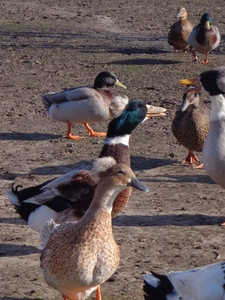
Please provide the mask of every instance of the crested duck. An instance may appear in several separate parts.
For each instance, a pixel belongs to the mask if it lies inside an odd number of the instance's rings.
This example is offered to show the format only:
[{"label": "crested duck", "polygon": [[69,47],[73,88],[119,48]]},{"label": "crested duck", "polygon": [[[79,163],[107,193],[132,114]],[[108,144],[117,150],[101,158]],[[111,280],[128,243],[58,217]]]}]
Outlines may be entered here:
[{"label": "crested duck", "polygon": [[202,152],[204,142],[208,132],[210,120],[209,114],[202,106],[200,100],[200,94],[197,92],[193,92],[187,93],[186,91],[183,95],[183,101],[181,105],[177,111],[175,116],[172,122],[172,130],[173,134],[179,143],[181,143],[184,147],[188,149],[189,153],[185,160],[181,164],[191,163],[195,169],[195,162],[198,168],[203,167],[199,160],[197,156],[192,151]]},{"label": "crested duck", "polygon": [[62,294],[64,300],[84,300],[94,291],[96,291],[96,300],[101,300],[101,296],[100,285],[110,278],[117,269],[120,259],[120,249],[113,236],[111,212],[114,200],[119,193],[128,187],[132,187],[145,192],[149,192],[148,188],[138,181],[131,169],[127,166],[123,164],[117,164],[104,171],[103,169],[99,174],[101,178],[96,187],[95,194],[90,206],[81,220],[76,223],[69,223],[58,226],[52,220],[47,222],[44,226],[41,233],[41,239],[44,246],[40,259],[41,263],[41,270],[48,285],[52,286]]},{"label": "crested duck", "polygon": [[184,271],[170,272],[165,275],[158,274],[154,272],[149,273],[145,274],[144,279],[144,285],[143,287],[145,294],[144,296],[145,300],[164,300],[168,299],[173,300],[190,300],[194,299],[199,300],[225,300],[225,292],[224,288],[225,284],[225,280],[224,276],[225,270],[225,262],[220,262],[189,270]]},{"label": "crested duck", "polygon": [[208,62],[209,53],[213,50],[220,44],[221,38],[218,28],[214,25],[212,25],[212,19],[208,13],[204,13],[201,18],[200,23],[194,27],[190,34],[188,39],[188,43],[192,49],[192,53],[194,57],[194,60],[198,61],[198,58],[196,54],[196,51],[200,53],[205,54],[205,60],[201,62],[207,64]]},{"label": "crested duck", "polygon": [[189,35],[193,28],[193,27],[192,23],[188,21],[187,16],[187,10],[183,7],[179,7],[176,16],[177,20],[170,28],[167,39],[169,44],[170,45],[174,47],[175,53],[177,53],[179,49],[180,50],[186,51],[189,47],[188,43],[188,39]]},{"label": "crested duck", "polygon": [[[30,187],[20,190],[16,187],[7,188],[7,197],[14,206],[21,217],[27,222],[29,227],[34,230],[40,232],[45,222],[51,218],[56,222],[61,224],[70,221],[77,221],[82,217],[92,201],[97,182],[90,175],[86,170],[78,170],[76,169],[55,179],[43,183],[39,185]],[[107,135],[103,146],[100,153],[99,157],[111,156],[119,163],[123,163],[130,166],[130,158],[129,139],[132,132],[137,126],[149,117],[165,115],[166,108],[149,106],[142,100],[131,100],[126,107],[120,116],[114,119],[109,123]],[[116,216],[124,209],[128,202],[131,194],[131,189],[127,188],[119,194],[113,204],[112,217]]]},{"label": "crested duck", "polygon": [[68,124],[67,137],[76,140],[84,138],[80,136],[75,136],[71,133],[72,125],[76,123],[83,123],[87,129],[90,136],[106,136],[106,134],[102,132],[94,132],[88,123],[91,122],[100,122],[119,115],[128,103],[128,98],[119,96],[115,97],[107,87],[118,86],[123,88],[127,88],[117,79],[116,75],[108,71],[100,72],[95,79],[93,87],[83,86],[64,90],[58,93],[50,93],[42,97],[42,100],[50,116],[54,119]]},{"label": "crested duck", "polygon": [[201,73],[199,77],[192,79],[184,79],[180,81],[181,84],[194,86],[193,88],[189,88],[186,92],[193,92],[193,91],[205,93],[208,95],[212,105],[211,109],[209,130],[204,144],[203,146],[202,157],[204,168],[209,176],[218,184],[223,188],[225,188],[225,96],[224,98],[225,90],[225,67],[220,67],[219,69],[206,71]]}]

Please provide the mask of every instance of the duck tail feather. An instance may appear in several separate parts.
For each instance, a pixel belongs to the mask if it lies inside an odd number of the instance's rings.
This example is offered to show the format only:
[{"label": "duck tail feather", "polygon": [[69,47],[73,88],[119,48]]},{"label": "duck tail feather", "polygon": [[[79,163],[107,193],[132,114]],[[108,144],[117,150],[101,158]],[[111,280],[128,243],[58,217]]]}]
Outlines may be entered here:
[{"label": "duck tail feather", "polygon": [[178,294],[175,290],[173,286],[167,276],[168,275],[161,275],[151,271],[151,273],[146,273],[144,277],[144,284],[143,289],[145,293],[144,296],[145,300],[164,300],[168,299],[175,300],[179,300],[180,298]]},{"label": "duck tail feather", "polygon": [[6,191],[6,194],[9,200],[15,207],[19,207],[20,206],[20,202],[18,196],[19,191],[17,189],[22,186],[16,186],[14,189],[14,183],[10,189],[9,187]]},{"label": "duck tail feather", "polygon": [[47,110],[47,112],[52,104],[52,102],[48,96],[49,95],[45,95],[41,97],[42,101],[44,105]]}]

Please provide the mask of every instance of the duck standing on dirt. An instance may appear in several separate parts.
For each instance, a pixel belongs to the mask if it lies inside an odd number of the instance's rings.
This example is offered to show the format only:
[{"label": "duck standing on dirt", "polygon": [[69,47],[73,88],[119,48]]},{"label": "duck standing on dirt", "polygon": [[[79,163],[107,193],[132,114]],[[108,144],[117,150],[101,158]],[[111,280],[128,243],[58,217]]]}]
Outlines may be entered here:
[{"label": "duck standing on dirt", "polygon": [[148,273],[144,276],[144,285],[143,287],[145,294],[144,296],[145,300],[163,300],[167,299],[174,300],[190,300],[194,299],[199,300],[225,300],[225,292],[224,288],[225,284],[225,280],[224,276],[225,270],[225,262],[220,262],[189,270],[184,271],[170,272],[165,275],[158,274],[154,272]]},{"label": "duck standing on dirt", "polygon": [[85,300],[92,292],[96,290],[96,300],[101,300],[101,296],[100,285],[110,278],[116,270],[119,264],[120,258],[120,251],[119,247],[114,239],[112,228],[112,222],[111,213],[114,200],[119,193],[128,187],[132,187],[145,192],[149,192],[148,188],[138,181],[131,169],[127,166],[123,164],[116,164],[113,158],[114,165],[108,169],[102,170],[99,175],[101,178],[96,187],[95,194],[90,206],[81,220],[76,223],[69,223],[57,226],[53,221],[47,221],[42,230],[41,237],[43,244],[46,244],[41,254],[41,270],[47,283],[52,286],[62,294],[64,300]]},{"label": "duck standing on dirt", "polygon": [[[89,171],[89,166],[85,169],[76,169],[57,178],[43,183],[39,185],[20,190],[14,187],[7,189],[7,194],[8,198],[22,218],[27,222],[29,227],[34,230],[40,232],[45,222],[51,218],[56,222],[61,224],[70,221],[77,221],[83,216],[92,201],[97,182],[92,177]],[[101,151],[99,157],[113,157],[119,163],[123,163],[130,166],[130,154],[129,143],[130,135],[137,126],[149,117],[156,116],[164,116],[166,109],[159,107],[147,106],[143,100],[130,100],[125,109],[119,117],[114,119],[109,123],[107,136]],[[112,217],[118,215],[126,206],[130,198],[131,193],[131,189],[127,188],[117,196],[113,204]]]},{"label": "duck standing on dirt", "polygon": [[188,21],[187,16],[187,10],[183,7],[179,7],[176,16],[177,20],[170,28],[167,39],[169,44],[173,46],[176,54],[178,50],[187,51],[189,46],[188,43],[188,38],[193,28],[193,25]]},{"label": "duck standing on dirt", "polygon": [[180,143],[189,150],[189,153],[185,160],[181,163],[184,164],[189,163],[193,165],[193,168],[196,168],[196,162],[197,164],[197,168],[203,167],[198,158],[193,152],[194,151],[201,152],[208,132],[209,128],[210,119],[209,114],[202,106],[200,100],[200,93],[196,92],[185,93],[183,95],[183,101],[180,107],[177,111],[175,117],[172,122],[172,131],[176,139]]},{"label": "duck standing on dirt", "polygon": [[208,62],[209,53],[216,48],[220,44],[221,38],[218,28],[214,25],[212,25],[212,19],[208,13],[204,13],[202,16],[199,24],[195,26],[190,34],[188,39],[188,43],[193,49],[192,48],[192,53],[194,57],[194,60],[197,61],[198,59],[197,54],[196,56],[196,51],[203,54],[206,54],[205,59],[205,60],[201,62],[207,64]]},{"label": "duck standing on dirt", "polygon": [[108,87],[118,86],[127,89],[117,78],[116,75],[108,71],[102,71],[95,79],[93,87],[84,86],[68,89],[58,93],[51,93],[42,97],[42,100],[50,116],[54,119],[68,124],[67,137],[74,140],[78,140],[84,137],[79,136],[75,136],[71,133],[72,125],[76,123],[83,123],[87,129],[90,136],[106,136],[106,133],[100,132],[94,132],[88,123],[91,122],[98,122],[106,120],[111,117],[113,118],[119,115],[128,103],[128,97],[114,97]]},{"label": "duck standing on dirt", "polygon": [[199,92],[206,93],[211,101],[212,105],[211,109],[209,130],[203,147],[202,155],[202,159],[204,164],[204,168],[209,176],[218,184],[223,188],[225,188],[225,96],[224,98],[225,90],[225,67],[221,67],[216,70],[211,70],[201,73],[199,77],[192,79],[184,79],[180,81],[181,84],[195,86],[187,90],[187,92]]}]

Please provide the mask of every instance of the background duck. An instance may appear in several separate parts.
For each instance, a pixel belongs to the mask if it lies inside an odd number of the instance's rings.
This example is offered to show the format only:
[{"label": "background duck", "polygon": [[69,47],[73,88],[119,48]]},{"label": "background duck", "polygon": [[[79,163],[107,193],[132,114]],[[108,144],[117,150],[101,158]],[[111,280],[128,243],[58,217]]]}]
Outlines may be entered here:
[{"label": "background duck", "polygon": [[119,115],[128,103],[128,97],[114,97],[108,87],[117,86],[127,89],[117,78],[116,75],[108,71],[104,71],[99,73],[95,79],[93,87],[84,86],[68,89],[58,93],[45,95],[41,98],[50,116],[54,119],[68,124],[67,137],[76,140],[83,138],[80,136],[74,136],[71,132],[72,124],[79,123],[83,123],[87,129],[90,136],[106,136],[106,133],[100,132],[94,132],[88,123],[91,122],[100,122]]},{"label": "background duck", "polygon": [[203,54],[206,54],[205,59],[202,63],[208,63],[209,52],[215,49],[220,44],[221,38],[218,28],[214,25],[212,25],[212,19],[208,13],[204,13],[202,16],[199,24],[195,26],[190,34],[188,39],[188,43],[193,49],[192,48],[192,53],[194,57],[194,60],[198,61],[198,58],[195,52],[196,51]]},{"label": "background duck", "polygon": [[49,234],[49,238],[46,245],[41,254],[40,260],[42,273],[47,283],[59,291],[63,296],[64,300],[84,300],[96,289],[96,300],[101,300],[101,296],[100,285],[110,278],[116,270],[119,264],[120,258],[120,249],[113,237],[111,212],[114,199],[121,191],[130,186],[142,191],[149,192],[148,188],[138,181],[131,169],[127,166],[123,164],[115,164],[115,165],[99,174],[101,178],[96,188],[93,200],[89,208],[81,220],[76,223],[69,223],[58,226],[53,226],[48,224],[43,227],[42,241],[46,242],[46,227],[50,227]]},{"label": "background duck", "polygon": [[[188,93],[183,93],[183,101],[181,105],[177,111],[175,117],[172,122],[172,131],[176,139],[180,143],[189,150],[189,153],[185,160],[181,164],[191,163],[189,164],[199,163],[198,156],[194,155],[193,151],[201,152],[203,148],[203,145],[207,135],[209,127],[210,120],[209,113],[202,107],[200,99],[200,94],[197,92],[192,92]],[[202,164],[197,166],[202,168]]]},{"label": "background duck", "polygon": [[[51,218],[58,223],[64,223],[68,221],[76,221],[80,219],[88,208],[92,200],[97,181],[91,177],[89,172],[80,169],[69,172],[64,175],[36,186],[30,187],[20,190],[14,187],[7,189],[7,197],[14,206],[21,217],[27,222],[29,227],[34,230],[40,232],[45,222]],[[109,123],[107,136],[101,151],[99,157],[113,157],[119,163],[123,163],[130,166],[130,158],[129,139],[132,132],[137,126],[149,117],[165,115],[166,109],[159,107],[147,106],[143,100],[131,100],[128,104],[125,109],[119,117],[114,119]],[[118,215],[125,207],[130,199],[131,189],[127,188],[118,195],[113,205],[112,216]]]},{"label": "background duck", "polygon": [[169,44],[173,46],[176,53],[180,50],[186,51],[189,47],[188,42],[188,38],[193,28],[193,27],[192,23],[188,21],[187,16],[187,10],[183,7],[179,7],[177,11],[177,15],[176,16],[177,20],[170,28],[167,39]]},{"label": "background duck", "polygon": [[204,167],[208,175],[218,184],[225,189],[225,96],[224,98],[225,90],[225,67],[222,67],[217,70],[211,70],[201,73],[199,77],[192,79],[184,79],[179,82],[182,84],[196,86],[190,89],[186,92],[200,91],[207,94],[212,104],[210,118],[210,124],[208,133],[203,147],[202,156]]},{"label": "background duck", "polygon": [[165,275],[158,274],[154,272],[148,273],[144,276],[144,287],[143,287],[145,294],[145,300],[164,300],[168,299],[173,300],[188,300],[192,299],[201,300],[225,300],[225,289],[224,291],[225,281],[224,277],[225,269],[225,262],[220,262],[218,263],[212,264],[197,268],[189,270],[184,271],[170,272]]}]

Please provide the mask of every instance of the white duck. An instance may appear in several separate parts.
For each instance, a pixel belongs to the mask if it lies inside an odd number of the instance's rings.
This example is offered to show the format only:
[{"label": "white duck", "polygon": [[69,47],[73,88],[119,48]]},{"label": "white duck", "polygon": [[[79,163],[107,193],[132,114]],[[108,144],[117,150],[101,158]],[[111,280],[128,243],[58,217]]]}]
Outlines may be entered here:
[{"label": "white duck", "polygon": [[144,287],[143,287],[145,294],[145,300],[225,300],[225,276],[224,278],[225,270],[225,262],[221,262],[212,264],[197,268],[189,270],[184,271],[170,272],[165,275],[161,275],[154,272],[148,273],[144,276]]}]

